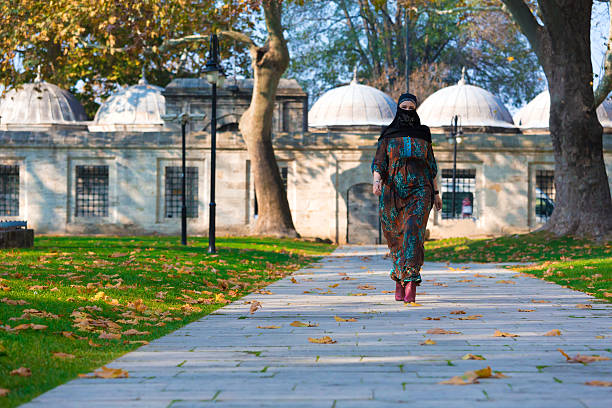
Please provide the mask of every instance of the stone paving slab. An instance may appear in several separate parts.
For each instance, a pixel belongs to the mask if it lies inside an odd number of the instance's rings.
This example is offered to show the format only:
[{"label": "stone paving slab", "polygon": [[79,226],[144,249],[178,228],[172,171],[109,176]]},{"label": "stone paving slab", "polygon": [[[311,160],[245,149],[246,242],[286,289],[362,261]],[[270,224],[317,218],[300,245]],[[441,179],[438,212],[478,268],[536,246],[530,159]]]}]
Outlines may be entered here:
[{"label": "stone paving slab", "polygon": [[[389,277],[390,260],[385,258],[386,246],[344,246],[318,262],[293,274],[296,284],[289,277],[269,285],[272,295],[251,294],[211,314],[114,361],[107,366],[128,370],[130,377],[126,379],[75,379],[40,396],[25,406],[35,407],[238,407],[314,407],[341,408],[413,406],[417,407],[576,407],[585,408],[612,407],[612,388],[586,386],[583,382],[591,380],[612,381],[612,360],[583,365],[567,363],[557,347],[570,354],[594,354],[612,357],[612,305],[585,294],[547,282],[519,275],[496,264],[452,264],[426,261],[422,271],[424,281],[418,289],[417,302],[422,306],[410,306],[394,300],[393,293],[381,293],[395,289]],[[483,379],[477,384],[462,386],[443,385],[438,382],[488,365],[509,377]],[[312,344],[308,337],[331,336],[335,344]],[[247,301],[259,300],[263,307],[250,315]],[[432,328],[460,331],[460,334],[426,334]],[[317,327],[294,327],[289,324],[295,320],[317,323]],[[460,359],[467,353],[483,355],[486,361]],[[493,337],[494,330],[513,333],[520,337]],[[561,329],[562,336],[542,336],[551,329]],[[481,313],[478,320],[460,320],[456,318]],[[337,322],[333,317],[356,318],[356,322]],[[592,309],[577,309],[576,304],[592,304]],[[420,345],[425,339],[434,339],[435,345]],[[277,329],[256,328],[269,325],[281,326]],[[357,287],[365,284],[373,286],[373,290]],[[462,309],[466,315],[450,313]],[[535,309],[531,312],[519,312],[518,309]]]}]

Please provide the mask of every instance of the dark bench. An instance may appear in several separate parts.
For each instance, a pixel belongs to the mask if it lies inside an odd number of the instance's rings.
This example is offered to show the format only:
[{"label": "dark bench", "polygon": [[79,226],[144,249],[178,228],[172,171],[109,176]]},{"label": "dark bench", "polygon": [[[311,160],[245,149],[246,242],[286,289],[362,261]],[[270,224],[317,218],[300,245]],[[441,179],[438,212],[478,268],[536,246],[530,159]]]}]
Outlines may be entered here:
[{"label": "dark bench", "polygon": [[29,248],[33,246],[34,240],[34,230],[27,228],[27,221],[0,221],[0,249],[7,248]]}]

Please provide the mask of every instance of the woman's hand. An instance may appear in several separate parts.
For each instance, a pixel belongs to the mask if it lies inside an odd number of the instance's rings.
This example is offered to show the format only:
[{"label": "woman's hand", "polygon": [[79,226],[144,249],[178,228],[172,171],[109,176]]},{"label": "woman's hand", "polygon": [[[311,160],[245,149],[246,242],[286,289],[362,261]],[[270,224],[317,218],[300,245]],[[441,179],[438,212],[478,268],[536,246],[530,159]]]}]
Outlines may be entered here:
[{"label": "woman's hand", "polygon": [[382,182],[380,174],[378,172],[374,172],[373,175],[373,194],[377,196],[380,196],[382,192]]},{"label": "woman's hand", "polygon": [[442,208],[442,202],[441,198],[439,194],[435,194],[434,199],[434,205],[437,211],[440,211]]}]

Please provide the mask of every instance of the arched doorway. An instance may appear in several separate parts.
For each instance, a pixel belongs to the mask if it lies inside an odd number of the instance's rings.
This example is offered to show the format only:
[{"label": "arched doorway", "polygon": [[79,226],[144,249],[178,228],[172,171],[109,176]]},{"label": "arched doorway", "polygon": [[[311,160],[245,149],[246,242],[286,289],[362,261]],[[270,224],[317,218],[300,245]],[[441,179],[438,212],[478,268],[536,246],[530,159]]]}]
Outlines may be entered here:
[{"label": "arched doorway", "polygon": [[378,199],[372,192],[372,184],[368,183],[360,183],[350,187],[347,192],[347,235],[346,239],[347,243],[356,244],[374,244],[381,243],[381,239],[384,240],[381,234],[380,227],[378,209]]}]

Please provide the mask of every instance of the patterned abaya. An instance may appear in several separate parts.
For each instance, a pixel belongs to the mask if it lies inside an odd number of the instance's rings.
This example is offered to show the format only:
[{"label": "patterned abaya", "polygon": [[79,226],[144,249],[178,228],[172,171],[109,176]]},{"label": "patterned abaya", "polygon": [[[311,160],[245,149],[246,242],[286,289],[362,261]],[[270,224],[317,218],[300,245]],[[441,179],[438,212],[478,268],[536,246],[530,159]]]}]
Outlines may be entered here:
[{"label": "patterned abaya", "polygon": [[418,137],[405,136],[380,138],[371,168],[381,174],[382,178],[381,188],[382,192],[379,198],[379,212],[383,232],[388,244],[393,262],[390,278],[403,284],[412,281],[419,285],[421,281],[420,270],[424,260],[424,243],[425,231],[429,214],[433,205],[433,181],[437,173],[437,166],[430,141]]}]

